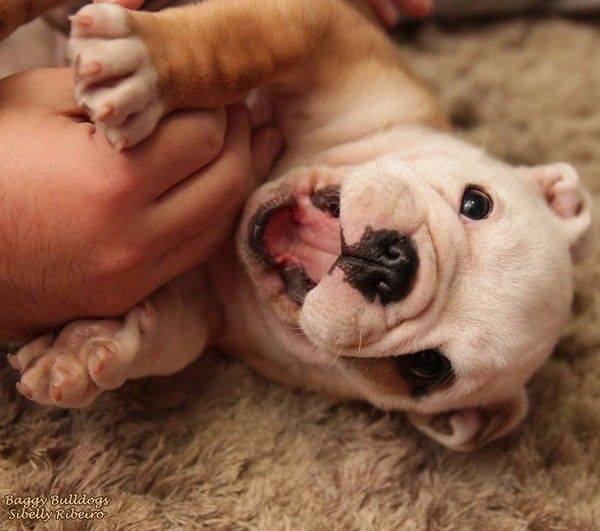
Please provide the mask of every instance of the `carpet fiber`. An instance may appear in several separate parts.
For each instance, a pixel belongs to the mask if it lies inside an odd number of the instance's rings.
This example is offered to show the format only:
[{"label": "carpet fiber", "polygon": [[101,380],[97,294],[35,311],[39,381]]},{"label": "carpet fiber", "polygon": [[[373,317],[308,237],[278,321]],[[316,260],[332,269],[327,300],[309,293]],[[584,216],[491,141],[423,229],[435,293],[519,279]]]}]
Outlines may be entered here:
[{"label": "carpet fiber", "polygon": [[[110,497],[105,518],[86,521],[84,528],[144,529],[209,528],[215,529],[474,530],[589,530],[600,528],[600,265],[598,251],[578,270],[574,316],[555,354],[529,385],[532,407],[527,421],[512,436],[470,456],[450,453],[418,434],[399,414],[384,414],[362,404],[340,404],[309,393],[293,392],[265,380],[239,364],[217,354],[206,356],[178,376],[130,383],[117,392],[103,397],[88,411],[67,411],[37,407],[17,397],[14,388],[15,377],[9,370],[0,371],[0,520],[12,527],[5,494],[25,496],[76,493]],[[600,20],[509,19],[490,23],[422,28],[402,43],[413,63],[439,94],[463,136],[514,163],[532,163],[565,160],[573,163],[596,198],[596,215],[600,212]],[[64,521],[64,529],[82,529],[81,521]],[[19,525],[46,527],[37,520],[21,520]],[[58,523],[51,518],[46,526],[57,529]]]}]

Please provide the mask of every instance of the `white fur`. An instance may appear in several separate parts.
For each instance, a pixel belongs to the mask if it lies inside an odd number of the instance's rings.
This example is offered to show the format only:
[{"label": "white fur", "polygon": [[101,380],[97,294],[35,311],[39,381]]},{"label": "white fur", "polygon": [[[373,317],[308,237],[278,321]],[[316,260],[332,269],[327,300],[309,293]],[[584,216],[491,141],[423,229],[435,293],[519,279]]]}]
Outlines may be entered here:
[{"label": "white fur", "polygon": [[115,4],[94,4],[83,7],[73,18],[71,38],[69,44],[71,57],[76,67],[76,96],[78,103],[86,108],[99,129],[113,145],[121,149],[138,143],[151,134],[165,111],[158,97],[157,83],[158,77],[144,42],[131,31],[127,10]]}]

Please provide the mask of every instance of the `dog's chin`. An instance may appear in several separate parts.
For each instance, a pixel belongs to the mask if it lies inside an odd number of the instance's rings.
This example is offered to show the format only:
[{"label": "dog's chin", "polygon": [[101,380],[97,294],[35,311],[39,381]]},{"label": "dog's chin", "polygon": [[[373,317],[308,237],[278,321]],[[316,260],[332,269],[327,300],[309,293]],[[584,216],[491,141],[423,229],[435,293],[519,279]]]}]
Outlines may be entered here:
[{"label": "dog's chin", "polygon": [[285,194],[280,192],[261,203],[250,219],[246,229],[246,248],[249,256],[247,264],[250,276],[261,298],[267,301],[283,321],[297,321],[298,316],[307,295],[331,269],[341,253],[341,232],[339,219],[340,203],[340,186],[328,186],[323,188],[295,190]]}]

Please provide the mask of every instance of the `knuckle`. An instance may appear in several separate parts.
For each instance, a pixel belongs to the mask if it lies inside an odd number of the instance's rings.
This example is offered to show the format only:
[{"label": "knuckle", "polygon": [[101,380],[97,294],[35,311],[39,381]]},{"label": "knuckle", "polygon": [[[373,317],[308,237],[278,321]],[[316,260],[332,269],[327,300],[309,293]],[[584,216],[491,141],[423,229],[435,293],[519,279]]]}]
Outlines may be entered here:
[{"label": "knuckle", "polygon": [[139,187],[139,175],[126,158],[119,158],[117,164],[107,167],[104,173],[99,175],[97,180],[98,184],[94,194],[94,202],[104,209],[110,209],[115,206],[120,207],[125,202],[129,202],[135,192]]},{"label": "knuckle", "polygon": [[142,243],[126,243],[114,241],[106,245],[100,246],[97,256],[91,258],[95,265],[95,273],[96,281],[104,285],[109,285],[121,282],[123,278],[136,273],[147,258],[150,253],[149,245]]}]

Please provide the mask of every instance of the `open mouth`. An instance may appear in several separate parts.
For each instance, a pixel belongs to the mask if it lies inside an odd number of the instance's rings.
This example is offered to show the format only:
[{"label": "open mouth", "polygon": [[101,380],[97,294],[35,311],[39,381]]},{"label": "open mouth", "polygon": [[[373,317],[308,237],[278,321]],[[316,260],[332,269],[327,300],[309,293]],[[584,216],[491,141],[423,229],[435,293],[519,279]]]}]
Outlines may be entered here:
[{"label": "open mouth", "polygon": [[293,195],[267,203],[259,209],[250,225],[249,243],[258,260],[280,277],[287,295],[294,303],[301,305],[309,291],[314,288],[331,268],[341,254],[341,240],[339,216],[340,202],[340,187],[331,186],[305,194]]}]

